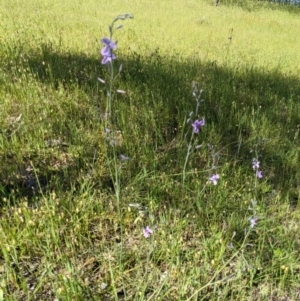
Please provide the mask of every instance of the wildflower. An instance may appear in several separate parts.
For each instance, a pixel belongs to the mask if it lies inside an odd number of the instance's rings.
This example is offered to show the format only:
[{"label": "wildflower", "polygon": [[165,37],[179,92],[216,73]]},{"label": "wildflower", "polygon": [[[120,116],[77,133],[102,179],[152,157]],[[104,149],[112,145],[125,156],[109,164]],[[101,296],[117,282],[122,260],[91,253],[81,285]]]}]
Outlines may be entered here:
[{"label": "wildflower", "polygon": [[260,165],[260,163],[255,157],[252,161],[252,167],[254,170],[258,170],[258,169]]},{"label": "wildflower", "polygon": [[260,179],[263,178],[263,172],[258,170],[256,172],[256,177]]},{"label": "wildflower", "polygon": [[101,63],[104,64],[108,64],[106,63],[113,62],[111,61],[116,59],[115,53],[114,55],[113,51],[117,48],[117,43],[110,40],[111,39],[106,38],[102,38],[101,41],[104,45],[104,47],[101,51],[101,55],[103,56]]},{"label": "wildflower", "polygon": [[112,50],[116,50],[117,47],[117,43],[110,40],[111,39],[106,38],[102,38],[101,41],[104,45],[104,47],[101,51],[101,53],[104,57],[104,55],[109,55]]},{"label": "wildflower", "polygon": [[254,228],[257,223],[257,218],[254,217],[249,219],[250,224],[250,228]]},{"label": "wildflower", "polygon": [[199,132],[200,128],[204,126],[205,124],[205,119],[203,118],[200,120],[198,120],[198,119],[194,121],[193,125],[192,123],[193,131],[196,135]]},{"label": "wildflower", "polygon": [[147,238],[151,236],[153,232],[153,230],[148,226],[145,228],[143,228],[143,234],[145,238]]},{"label": "wildflower", "polygon": [[215,174],[213,175],[208,179],[214,184],[212,185],[217,185],[217,181],[219,180],[220,176],[219,174]]}]

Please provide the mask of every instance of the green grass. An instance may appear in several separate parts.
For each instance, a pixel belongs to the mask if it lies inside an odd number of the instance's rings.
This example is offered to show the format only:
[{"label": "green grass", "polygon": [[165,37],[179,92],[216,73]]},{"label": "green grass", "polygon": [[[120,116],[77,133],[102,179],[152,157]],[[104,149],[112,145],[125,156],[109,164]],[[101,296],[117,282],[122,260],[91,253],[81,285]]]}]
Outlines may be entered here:
[{"label": "green grass", "polygon": [[[222,1],[218,7],[213,7],[213,1],[118,1],[37,1],[2,0],[0,10],[0,245],[0,300],[277,300],[300,300],[299,228],[300,164],[300,72],[299,9],[260,1]],[[133,13],[135,19],[123,21],[124,27],[116,32],[118,64],[123,63],[123,70],[115,83],[115,88],[126,90],[126,94],[117,94],[113,102],[113,132],[118,134],[114,157],[105,137],[103,115],[106,104],[105,87],[96,79],[108,77],[107,70],[100,62],[101,37],[108,36],[108,26],[114,17],[123,12]],[[183,182],[183,168],[192,127],[185,121],[196,106],[191,87],[194,80],[204,92],[198,118],[205,116],[206,124],[193,142],[203,146],[191,153]],[[117,195],[110,170],[112,157],[117,159],[116,171],[120,179],[120,195]],[[257,200],[256,213],[260,218],[252,231],[249,224],[251,199]],[[264,175],[263,180],[256,179],[251,160],[258,155]],[[212,164],[221,178],[214,187],[208,180],[212,173]],[[154,229],[153,235],[146,239],[141,230],[148,225]],[[121,163],[118,158],[122,153],[132,159]],[[132,207],[137,202],[141,208]]]}]

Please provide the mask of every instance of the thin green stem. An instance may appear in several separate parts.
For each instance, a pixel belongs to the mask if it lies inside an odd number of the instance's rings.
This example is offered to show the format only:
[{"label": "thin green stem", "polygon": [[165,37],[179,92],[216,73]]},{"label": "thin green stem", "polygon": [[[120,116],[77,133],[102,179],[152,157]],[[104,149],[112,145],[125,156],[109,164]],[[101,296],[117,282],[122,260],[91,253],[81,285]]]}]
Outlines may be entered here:
[{"label": "thin green stem", "polygon": [[184,165],[183,169],[182,180],[182,184],[184,185],[186,177],[186,168],[190,154],[191,154],[192,145],[192,141],[194,136],[194,132],[193,132],[190,140],[188,146],[188,148],[186,156]]},{"label": "thin green stem", "polygon": [[107,109],[108,117],[106,117],[110,120],[111,119],[111,115],[112,107],[113,97],[112,93],[113,89],[114,75],[113,64],[111,61],[109,66],[110,70],[110,80],[108,89],[107,98]]}]

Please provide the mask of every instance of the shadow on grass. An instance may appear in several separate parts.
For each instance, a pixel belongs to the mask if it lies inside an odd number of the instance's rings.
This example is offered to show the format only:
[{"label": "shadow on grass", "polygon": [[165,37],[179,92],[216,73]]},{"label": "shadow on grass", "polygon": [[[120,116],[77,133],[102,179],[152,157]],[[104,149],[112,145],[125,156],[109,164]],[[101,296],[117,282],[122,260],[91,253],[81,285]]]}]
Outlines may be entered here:
[{"label": "shadow on grass", "polygon": [[[261,141],[269,141],[258,148],[258,153],[263,155],[262,159],[266,175],[278,189],[296,190],[300,182],[298,153],[300,116],[300,83],[298,78],[284,75],[275,70],[259,70],[254,67],[246,69],[238,66],[234,70],[218,65],[214,62],[188,61],[178,61],[174,58],[165,58],[160,56],[159,51],[155,51],[146,58],[134,52],[131,57],[120,57],[124,67],[121,76],[118,80],[118,85],[127,91],[127,95],[114,104],[116,109],[123,112],[118,121],[120,128],[124,129],[124,137],[128,140],[125,150],[135,153],[135,160],[150,165],[151,158],[144,154],[138,144],[143,144],[155,153],[173,141],[182,139],[188,128],[185,122],[187,116],[194,108],[195,103],[191,92],[191,82],[195,80],[204,91],[203,97],[205,101],[200,109],[200,116],[206,116],[207,126],[203,133],[204,141],[216,145],[227,160],[236,162],[241,165],[250,165],[253,154],[249,152]],[[106,68],[100,64],[100,60],[81,55],[56,52],[48,45],[43,45],[41,53],[37,53],[33,51],[27,54],[26,66],[39,82],[55,90],[63,88],[71,94],[74,89],[80,90],[89,98],[91,110],[82,113],[81,108],[72,108],[72,114],[66,116],[65,127],[62,131],[67,133],[68,122],[67,118],[73,119],[78,117],[73,111],[80,110],[82,133],[91,129],[91,120],[95,120],[92,110],[99,109],[103,111],[105,99],[103,86],[97,81],[97,77],[105,74]],[[93,164],[92,149],[85,144],[82,149],[89,148],[89,152],[82,152],[71,169],[68,173],[77,174]],[[186,150],[179,150],[179,145],[166,156],[162,156],[157,168],[163,170],[170,165],[170,158],[175,156],[175,161],[183,160]],[[1,66],[12,81],[16,80],[17,73],[11,73],[15,66],[22,60],[17,58]],[[56,171],[55,177],[64,178],[65,189],[69,189],[81,177],[71,176],[66,179],[63,171]],[[87,142],[73,139],[65,134],[68,143],[78,144]],[[43,178],[48,178],[49,171],[46,166],[39,176]],[[11,150],[3,149],[2,164],[6,164],[5,159]],[[182,167],[180,163],[176,163],[172,172],[180,172]],[[134,132],[127,130],[131,134],[126,134],[126,126],[131,129],[137,125],[139,129]],[[8,175],[2,172],[0,182],[4,183]],[[4,186],[2,194],[6,196],[12,188],[8,190]],[[19,185],[17,181],[8,185],[12,186]],[[132,163],[132,173],[136,168]],[[203,168],[200,163],[198,169]]]}]

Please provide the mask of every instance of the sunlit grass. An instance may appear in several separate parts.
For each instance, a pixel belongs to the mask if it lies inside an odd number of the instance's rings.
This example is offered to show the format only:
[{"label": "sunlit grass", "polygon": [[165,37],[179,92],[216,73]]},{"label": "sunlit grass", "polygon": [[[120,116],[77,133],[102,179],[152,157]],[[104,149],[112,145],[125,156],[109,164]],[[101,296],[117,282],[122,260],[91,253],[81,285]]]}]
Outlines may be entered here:
[{"label": "sunlit grass", "polygon": [[[14,1],[2,0],[0,11],[0,214],[0,300],[285,300],[299,300],[299,239],[298,235],[300,182],[299,136],[300,126],[300,45],[297,29],[300,24],[297,9],[292,10],[262,1],[222,1],[217,8],[209,1],[106,1]],[[123,62],[123,70],[115,83],[116,88],[125,90],[127,94],[117,94],[112,105],[114,130],[117,135],[116,156],[125,155],[132,159],[116,166],[120,177],[120,195],[117,203],[107,155],[110,150],[105,141],[103,116],[106,104],[105,88],[96,78],[106,78],[107,70],[100,62],[101,38],[108,35],[107,26],[117,14],[131,12],[135,18],[124,22],[124,27],[116,32],[118,64]],[[185,165],[188,143],[192,128],[186,121],[196,104],[191,90],[193,80],[203,91],[199,114],[192,119],[205,117],[206,123],[193,142],[202,146],[191,152]],[[258,180],[252,167],[252,158],[259,158],[264,177]],[[154,233],[146,239],[141,230],[148,225]],[[221,177],[215,186],[208,180],[213,173]],[[253,230],[249,218],[258,217]],[[256,200],[255,213],[248,208],[254,204],[251,200]]]}]

